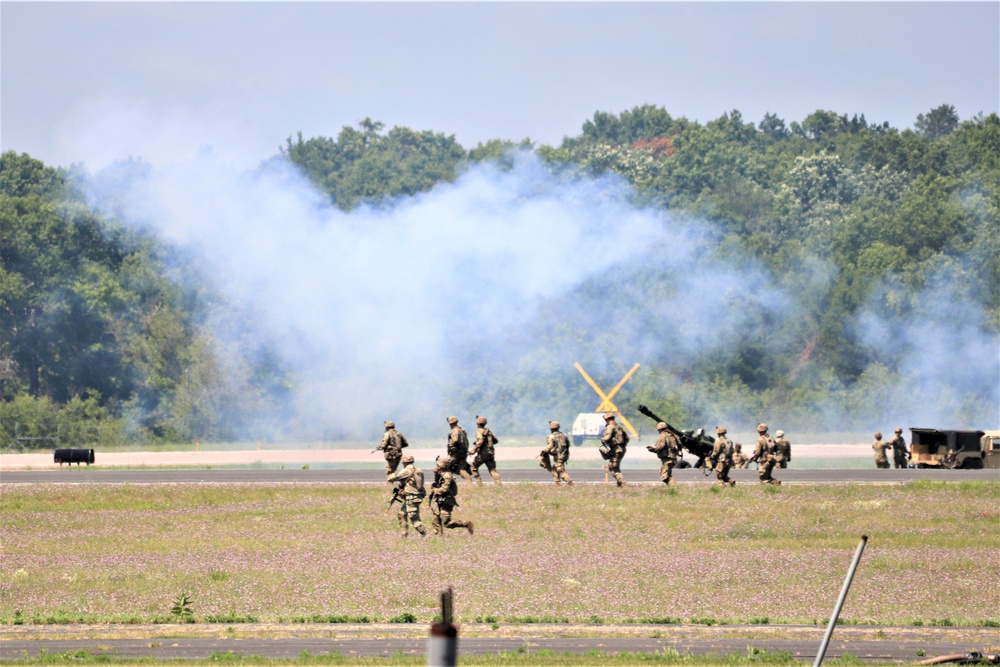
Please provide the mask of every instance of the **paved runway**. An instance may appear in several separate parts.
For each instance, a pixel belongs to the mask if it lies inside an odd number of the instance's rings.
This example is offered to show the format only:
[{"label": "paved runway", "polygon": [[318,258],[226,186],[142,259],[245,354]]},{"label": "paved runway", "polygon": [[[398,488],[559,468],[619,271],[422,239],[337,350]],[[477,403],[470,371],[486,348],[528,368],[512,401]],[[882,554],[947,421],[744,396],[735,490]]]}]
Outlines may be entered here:
[{"label": "paved runway", "polygon": [[[85,650],[94,655],[108,655],[123,659],[139,658],[204,660],[215,654],[231,652],[244,657],[259,656],[275,659],[295,659],[305,652],[314,655],[339,653],[346,656],[424,655],[426,639],[408,629],[377,638],[339,637],[167,637],[119,639],[0,639],[0,659],[9,660],[24,656],[35,658],[43,653],[54,654]],[[460,637],[459,653],[492,654],[500,652],[531,652],[541,650],[575,653],[598,651],[613,653],[630,652],[652,653],[671,649],[683,654],[704,655],[746,654],[751,647],[770,652],[790,652],[796,659],[814,661],[819,647],[822,628],[814,628],[807,639],[793,626],[790,633],[800,635],[797,639],[734,637],[744,631],[761,631],[767,635],[782,631],[780,626],[717,628],[716,636],[687,636],[682,628],[650,626],[646,637],[561,637],[509,636],[492,638],[480,636]],[[919,657],[996,650],[995,646],[983,645],[983,629],[969,629],[976,637],[962,637],[964,628],[955,628],[951,634],[937,633],[924,637],[907,637],[908,628],[897,633],[891,628],[884,629],[885,639],[875,639],[877,630],[873,628],[864,632],[870,639],[862,638],[856,627],[840,638],[835,633],[825,656],[832,658],[846,653],[866,661],[916,662]],[[601,631],[599,625],[585,629],[581,634]]]},{"label": "paved runway", "polygon": [[[248,469],[244,468],[182,469],[105,469],[75,465],[71,467],[43,470],[0,470],[0,483],[127,483],[144,484],[167,483],[385,483],[383,469]],[[1000,470],[873,469],[792,469],[776,470],[773,476],[785,483],[868,483],[903,482],[920,479],[943,481],[986,480],[1000,481]],[[520,483],[552,483],[552,475],[539,468],[514,468],[501,471],[505,482]],[[623,471],[628,482],[639,483],[659,483],[658,468],[628,468]],[[571,469],[570,473],[578,483],[604,483],[604,470],[595,467]],[[673,472],[679,483],[712,483],[715,475],[707,476],[700,469],[684,469]],[[752,468],[731,471],[731,477],[741,484],[758,484],[757,471]]]}]

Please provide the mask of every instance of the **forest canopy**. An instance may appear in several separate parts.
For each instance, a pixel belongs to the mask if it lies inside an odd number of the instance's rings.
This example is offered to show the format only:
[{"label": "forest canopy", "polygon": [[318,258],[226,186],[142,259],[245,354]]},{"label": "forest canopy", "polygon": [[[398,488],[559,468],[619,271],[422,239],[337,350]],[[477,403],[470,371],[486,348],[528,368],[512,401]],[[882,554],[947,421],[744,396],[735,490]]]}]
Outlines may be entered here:
[{"label": "forest canopy", "polygon": [[[615,269],[626,277],[614,298],[617,316],[651,332],[641,353],[644,370],[624,387],[619,404],[631,419],[633,404],[643,402],[680,425],[769,418],[803,430],[859,429],[917,415],[913,400],[932,401],[951,422],[927,426],[997,428],[1000,373],[1000,120],[996,114],[960,120],[955,108],[945,104],[918,116],[911,130],[823,110],[789,123],[771,113],[752,123],[735,110],[702,125],[647,104],[617,114],[598,112],[558,146],[498,139],[465,149],[450,134],[385,125],[367,118],[333,138],[296,136],[257,169],[260,174],[291,166],[306,178],[331,208],[348,217],[362,209],[378,216],[484,167],[498,174],[517,169],[522,155],[533,156],[553,178],[627,184],[630,206],[712,231],[703,256],[713,266],[752,261],[794,306],[795,317],[741,318],[743,329],[733,344],[680,358],[660,351],[686,323],[648,316],[678,291],[677,268],[649,257],[641,268]],[[296,417],[296,394],[302,379],[274,341],[256,331],[253,316],[210,281],[188,251],[117,214],[115,206],[94,206],[83,167],[48,166],[26,154],[6,152],[0,163],[0,446],[48,446],[47,436],[69,444],[370,437],[380,424],[361,430]],[[477,368],[476,376],[450,386],[445,399],[455,412],[491,414],[491,425],[518,435],[539,432],[538,414],[568,417],[592,409],[596,398],[556,349],[596,350],[588,362],[615,382],[640,355],[625,335],[585,313],[598,312],[606,295],[599,272],[549,302],[516,334],[501,334],[519,352],[517,358],[489,358],[486,345],[463,351]],[[912,351],[950,350],[981,361],[978,367],[916,368]],[[102,178],[143,179],[151,166],[131,160]],[[414,430],[435,434],[440,418],[413,418]],[[721,327],[729,313],[719,312],[703,328]],[[937,344],[913,342],[918,329]]]}]

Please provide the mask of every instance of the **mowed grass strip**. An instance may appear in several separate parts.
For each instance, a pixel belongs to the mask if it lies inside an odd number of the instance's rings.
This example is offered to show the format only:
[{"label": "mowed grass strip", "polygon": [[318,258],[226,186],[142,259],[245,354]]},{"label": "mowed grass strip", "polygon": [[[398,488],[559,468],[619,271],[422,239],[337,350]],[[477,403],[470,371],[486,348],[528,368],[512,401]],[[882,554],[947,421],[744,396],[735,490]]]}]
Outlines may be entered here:
[{"label": "mowed grass strip", "polygon": [[427,622],[436,615],[439,591],[452,586],[458,621],[611,623],[660,622],[665,619],[705,623],[826,623],[861,534],[870,541],[841,616],[847,623],[996,626],[1000,607],[1000,581],[993,562],[1000,546],[1000,482],[914,483],[898,485],[739,486],[721,491],[706,483],[679,487],[579,485],[571,488],[549,485],[461,486],[456,515],[475,520],[476,534],[452,530],[443,538],[400,538],[394,512],[384,513],[389,488],[370,485],[207,484],[155,485],[0,485],[0,623],[89,622],[170,622],[173,603],[186,592],[195,622],[221,618],[263,622],[368,621]]}]

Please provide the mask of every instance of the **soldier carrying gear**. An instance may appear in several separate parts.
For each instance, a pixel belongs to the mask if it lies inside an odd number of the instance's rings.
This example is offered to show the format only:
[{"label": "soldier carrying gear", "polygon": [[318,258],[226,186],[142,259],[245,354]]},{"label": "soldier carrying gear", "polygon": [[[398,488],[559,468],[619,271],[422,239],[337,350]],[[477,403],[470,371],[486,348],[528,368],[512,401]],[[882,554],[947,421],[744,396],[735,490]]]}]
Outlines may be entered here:
[{"label": "soldier carrying gear", "polygon": [[894,432],[894,436],[889,442],[893,452],[894,468],[907,468],[910,454],[905,441],[902,435],[902,428],[897,427]]},{"label": "soldier carrying gear", "polygon": [[425,490],[423,473],[414,464],[414,457],[408,454],[401,457],[404,468],[399,472],[391,475],[387,478],[387,482],[397,484],[397,490],[395,497],[402,495],[401,506],[397,514],[401,530],[401,537],[407,537],[410,525],[422,536],[426,536],[426,530],[421,521],[419,513],[420,505],[426,494]]},{"label": "soldier carrying gear", "polygon": [[789,441],[784,436],[784,430],[777,430],[775,436],[776,436],[775,443],[777,448],[776,455],[776,465],[780,468],[787,468],[791,458],[791,446]]},{"label": "soldier carrying gear", "polygon": [[768,429],[767,424],[761,423],[757,425],[757,430],[760,436],[757,442],[754,453],[750,458],[748,462],[757,462],[759,480],[761,484],[780,484],[780,480],[774,479],[771,474],[776,462],[776,452],[777,446],[773,438],[767,433]]},{"label": "soldier carrying gear", "polygon": [[476,432],[474,448],[468,453],[474,457],[471,469],[472,478],[476,481],[478,485],[483,485],[479,470],[484,464],[497,485],[502,484],[500,473],[496,470],[495,453],[494,446],[498,443],[498,439],[492,431],[486,427],[487,421],[486,417],[478,416],[476,422],[479,427]]},{"label": "soldier carrying gear", "polygon": [[718,437],[714,443],[710,459],[715,463],[714,468],[717,478],[717,484],[724,486],[735,486],[736,482],[729,478],[729,471],[733,464],[734,448],[733,443],[726,437],[727,429],[723,426],[718,426],[717,431]]},{"label": "soldier carrying gear", "polygon": [[384,422],[385,430],[381,443],[374,451],[382,450],[386,461],[386,473],[387,477],[395,473],[401,461],[402,449],[408,446],[408,441],[402,434],[395,430],[395,425],[393,421],[389,420]]},{"label": "soldier carrying gear", "polygon": [[680,455],[680,444],[677,438],[668,428],[666,422],[660,422],[656,425],[659,435],[655,444],[647,447],[648,451],[655,453],[661,461],[660,478],[663,483],[669,486],[676,484],[671,473]]},{"label": "soldier carrying gear", "polygon": [[447,441],[447,453],[451,463],[450,471],[461,474],[466,481],[471,481],[471,469],[467,460],[469,449],[469,440],[467,434],[464,429],[459,426],[457,417],[451,416],[447,418],[447,422],[451,427]]},{"label": "soldier carrying gear", "polygon": [[882,441],[882,432],[874,432],[875,441],[871,444],[874,452],[875,464],[877,468],[891,468],[887,458],[887,450],[890,446],[888,442]]},{"label": "soldier carrying gear", "polygon": [[630,438],[620,424],[616,424],[614,413],[605,413],[604,418],[607,424],[601,439],[602,445],[608,450],[607,461],[608,472],[612,473],[619,487],[626,485],[625,481],[620,469],[621,462],[626,452],[626,448]]},{"label": "soldier carrying gear", "polygon": [[450,469],[453,462],[449,457],[439,457],[435,471],[436,477],[428,498],[433,516],[432,525],[437,536],[443,536],[445,528],[466,528],[471,535],[474,529],[472,521],[459,521],[452,518],[452,512],[458,504],[456,497],[458,489],[454,474]]},{"label": "soldier carrying gear", "polygon": [[559,421],[549,421],[550,434],[546,440],[546,446],[540,453],[540,466],[549,471],[554,477],[556,485],[560,485],[564,481],[569,485],[573,485],[573,481],[565,469],[565,464],[568,460],[570,452],[570,442],[568,437],[559,430],[560,426]]}]

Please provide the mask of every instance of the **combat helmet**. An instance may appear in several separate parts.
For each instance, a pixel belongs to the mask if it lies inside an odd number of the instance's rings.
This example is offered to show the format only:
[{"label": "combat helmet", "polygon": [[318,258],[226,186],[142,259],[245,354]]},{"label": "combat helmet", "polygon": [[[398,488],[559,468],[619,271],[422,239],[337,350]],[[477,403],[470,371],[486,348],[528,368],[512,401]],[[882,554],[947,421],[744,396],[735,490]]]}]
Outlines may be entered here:
[{"label": "combat helmet", "polygon": [[448,456],[442,456],[437,459],[436,462],[437,467],[443,469],[449,467],[451,464],[451,458]]},{"label": "combat helmet", "polygon": [[758,433],[765,433],[768,431],[768,427],[766,423],[760,423],[757,425],[757,429]]},{"label": "combat helmet", "polygon": [[903,430],[901,427],[897,427],[896,429],[895,427],[895,434],[902,434]]},{"label": "combat helmet", "polygon": [[409,463],[413,463],[414,461],[414,457],[410,454],[405,454],[401,459],[401,461],[404,465]]},{"label": "combat helmet", "polygon": [[476,420],[476,424],[480,426],[484,426],[487,424],[487,420],[485,417],[481,416],[477,416]]},{"label": "combat helmet", "polygon": [[721,426],[717,426],[717,434],[719,435],[723,435],[727,434],[727,429],[725,426],[719,425]]},{"label": "combat helmet", "polygon": [[449,425],[453,425],[457,424],[459,420],[456,416],[450,416],[446,418]]},{"label": "combat helmet", "polygon": [[550,420],[549,425],[550,430],[558,430],[560,427],[560,423],[557,421],[551,421]]},{"label": "combat helmet", "polygon": [[874,434],[874,438],[875,436],[876,440],[880,440],[883,437],[881,432],[877,431]]},{"label": "combat helmet", "polygon": [[656,427],[658,431],[662,431],[667,429],[667,426],[665,422],[658,422],[656,426]]},{"label": "combat helmet", "polygon": [[778,430],[777,432],[776,430],[775,436],[780,438],[784,436],[784,431],[782,430]]},{"label": "combat helmet", "polygon": [[384,427],[387,429],[391,429],[395,428],[395,425],[393,421],[389,420],[388,420],[384,422]]},{"label": "combat helmet", "polygon": [[604,413],[603,417],[605,421],[610,421],[615,419],[615,417],[614,413],[608,412]]}]

